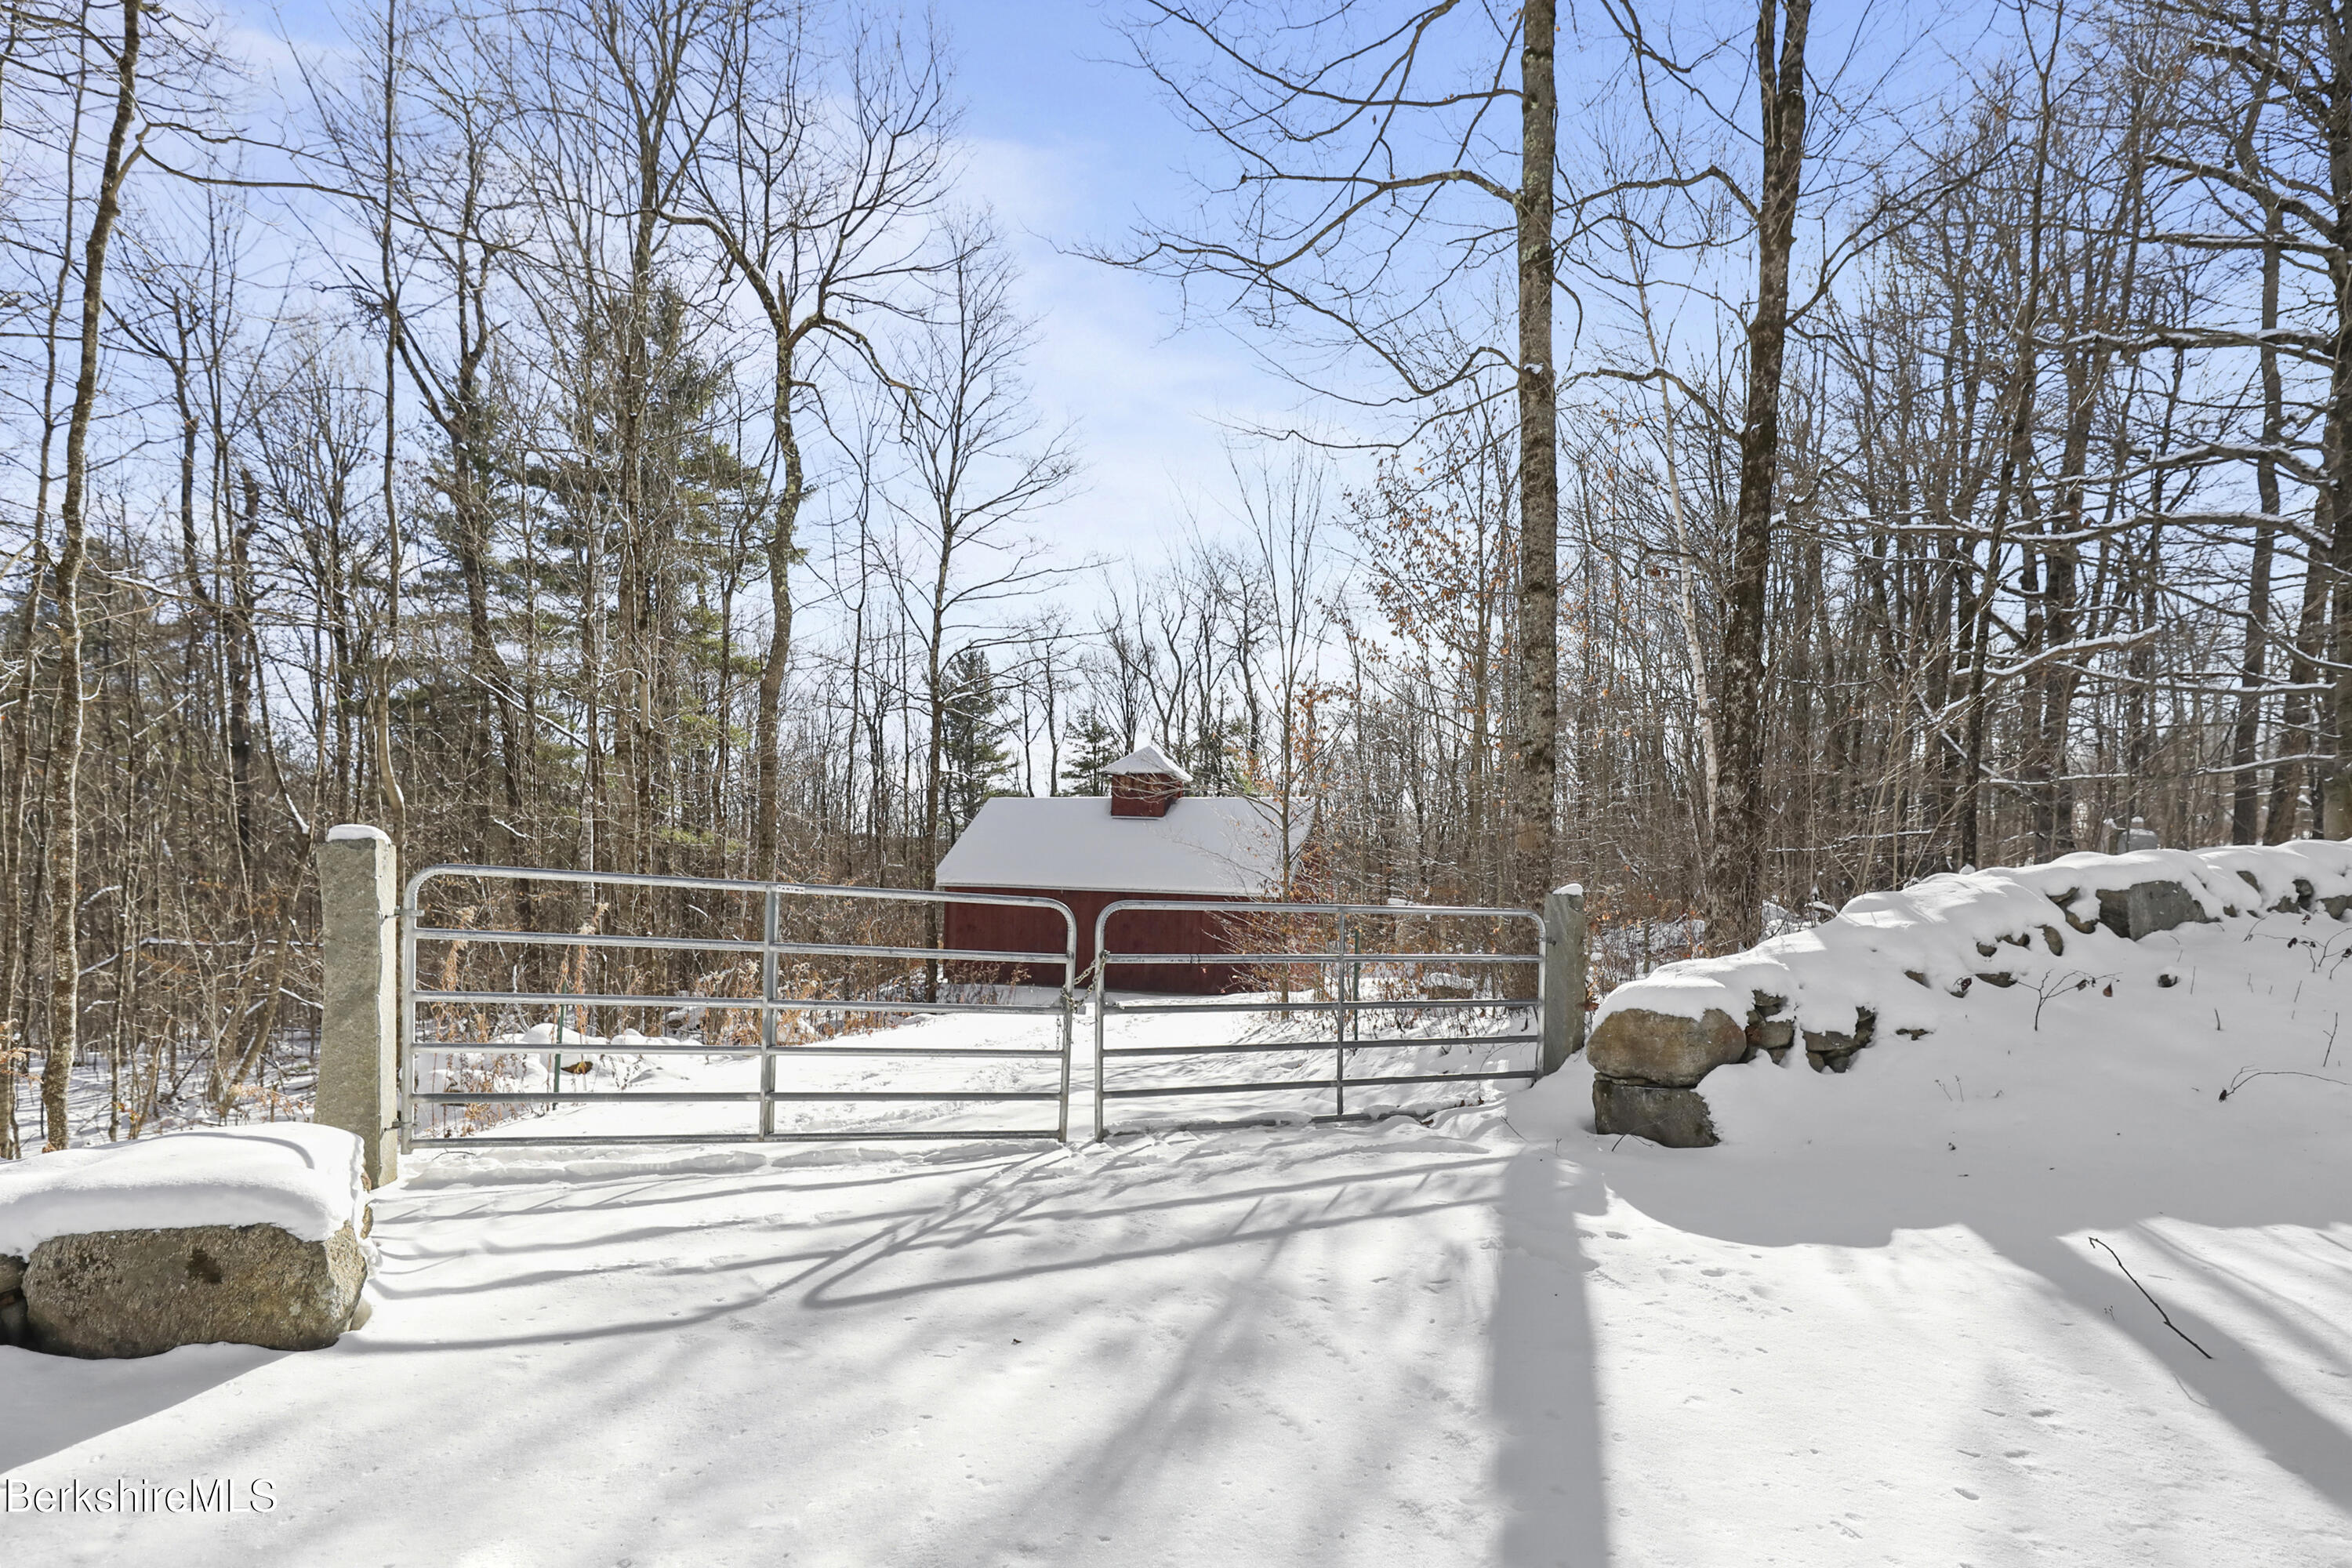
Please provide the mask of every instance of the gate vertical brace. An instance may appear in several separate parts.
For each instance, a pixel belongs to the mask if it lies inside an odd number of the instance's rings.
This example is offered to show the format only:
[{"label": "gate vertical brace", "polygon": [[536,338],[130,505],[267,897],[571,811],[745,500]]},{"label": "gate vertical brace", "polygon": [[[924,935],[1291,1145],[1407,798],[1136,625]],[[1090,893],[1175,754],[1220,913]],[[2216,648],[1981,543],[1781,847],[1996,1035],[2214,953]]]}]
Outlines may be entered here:
[{"label": "gate vertical brace", "polygon": [[396,1090],[397,1152],[404,1156],[413,1152],[415,1106],[411,1098],[418,1070],[415,1043],[416,1039],[416,929],[419,913],[415,890],[412,886],[398,901],[399,952],[396,973],[398,995],[394,1047]]},{"label": "gate vertical brace", "polygon": [[[1335,1114],[1346,1116],[1345,1096],[1346,1045],[1352,1011],[1349,1005],[1351,992],[1350,978],[1351,964],[1332,965],[1338,971],[1334,977],[1340,1005],[1337,1016],[1338,1026],[1335,1030]],[[1345,954],[1351,947],[1348,917],[1343,913],[1338,917],[1337,952]]]},{"label": "gate vertical brace", "polygon": [[[1105,1094],[1108,1085],[1103,1068],[1103,1016],[1109,1011],[1102,995],[1110,982],[1110,909],[1094,916],[1094,1140],[1098,1143],[1110,1137],[1110,1099]],[[1077,924],[1070,925],[1070,962],[1077,962]]]},{"label": "gate vertical brace", "polygon": [[1105,1057],[1105,984],[1108,968],[1105,943],[1107,936],[1106,922],[1098,917],[1096,931],[1096,950],[1092,992],[1094,1044],[1095,1110],[1095,1142],[1102,1142],[1107,1136],[1107,1113]]},{"label": "gate vertical brace", "polygon": [[1065,978],[1060,990],[1059,1043],[1061,1054],[1060,1093],[1056,1140],[1066,1146],[1069,1141],[1070,1107],[1074,1043],[1075,991],[1077,982],[1076,961],[1077,937],[1075,912],[1065,907],[1063,911],[1066,921]]},{"label": "gate vertical brace", "polygon": [[761,968],[761,1031],[760,1138],[766,1142],[773,1137],[777,1022],[778,957],[776,945],[780,939],[781,893],[772,886],[765,891]]}]

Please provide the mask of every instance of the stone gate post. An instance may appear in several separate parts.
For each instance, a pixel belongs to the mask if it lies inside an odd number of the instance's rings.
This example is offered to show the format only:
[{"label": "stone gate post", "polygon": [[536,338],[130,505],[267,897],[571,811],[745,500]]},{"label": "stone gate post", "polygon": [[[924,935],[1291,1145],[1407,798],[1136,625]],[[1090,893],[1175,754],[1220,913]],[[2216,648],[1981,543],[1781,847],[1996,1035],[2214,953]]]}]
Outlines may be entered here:
[{"label": "stone gate post", "polygon": [[1584,1007],[1588,973],[1587,928],[1581,885],[1570,884],[1553,889],[1546,898],[1543,911],[1544,1016],[1541,1022],[1540,1071],[1547,1075],[1561,1068],[1584,1044],[1586,1016]]},{"label": "stone gate post", "polygon": [[396,856],[388,836],[372,826],[344,825],[332,827],[318,852],[323,950],[322,1017],[314,1121],[350,1131],[362,1142],[366,1177],[373,1187],[396,1179],[398,1149],[397,1107],[398,894]]}]

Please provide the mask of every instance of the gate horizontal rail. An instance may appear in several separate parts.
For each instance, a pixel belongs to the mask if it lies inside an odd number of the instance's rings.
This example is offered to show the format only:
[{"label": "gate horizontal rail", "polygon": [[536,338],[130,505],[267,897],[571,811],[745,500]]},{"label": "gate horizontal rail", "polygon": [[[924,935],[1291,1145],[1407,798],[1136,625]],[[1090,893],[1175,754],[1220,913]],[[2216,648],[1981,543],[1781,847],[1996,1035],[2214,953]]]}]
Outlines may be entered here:
[{"label": "gate horizontal rail", "polygon": [[1059,963],[1061,955],[1053,953],[784,942],[771,944],[750,939],[663,937],[639,937],[620,933],[561,933],[480,928],[419,928],[415,934],[420,941],[460,941],[481,943],[726,952],[762,953],[772,950],[782,955],[845,956],[996,963],[1019,962]]},{"label": "gate horizontal rail", "polygon": [[[1350,1050],[1473,1043],[1498,1045],[1541,1042],[1548,968],[1539,953],[1547,937],[1543,916],[1533,910],[1487,906],[1366,904],[1141,899],[1113,901],[1097,913],[1094,933],[1093,1005],[1097,1139],[1110,1132],[1106,1107],[1112,1100],[1291,1091],[1332,1092],[1335,1110],[1315,1121],[1350,1121],[1371,1113],[1347,1110],[1348,1089],[1537,1079],[1541,1069],[1424,1074],[1349,1076],[1347,1058]],[[1339,921],[1337,951],[1192,953],[1114,952],[1108,944],[1108,925],[1114,916],[1129,910],[1332,916]],[[1110,1002],[1107,976],[1112,964],[1338,965],[1357,973],[1357,984],[1343,972],[1335,999],[1260,1003]],[[1339,1014],[1335,1038],[1192,1047],[1111,1047],[1105,1037],[1108,1016],[1238,1012],[1329,1012]],[[1333,1051],[1331,1077],[1300,1079],[1111,1088],[1107,1080],[1110,1059],[1314,1051]],[[1538,953],[1487,952],[1347,952],[1349,919],[1450,918],[1528,921],[1535,924]],[[1537,993],[1531,997],[1431,997],[1364,1000],[1357,991],[1363,964],[1534,965]],[[1532,1009],[1538,1029],[1507,1034],[1364,1040],[1360,1016],[1367,1012],[1467,1009]]]},{"label": "gate horizontal rail", "polygon": [[[820,998],[717,998],[674,994],[417,989],[414,999],[427,1003],[497,1002],[553,1005],[682,1009],[698,1008],[709,1011],[824,1011],[892,1013],[961,1013],[985,1012],[1024,1016],[1052,1016],[1063,1010],[1056,1005],[992,1004]],[[960,957],[956,950],[925,950],[927,955],[950,963]]]},{"label": "gate horizontal rail", "polygon": [[[414,1106],[610,1103],[757,1104],[758,1130],[735,1133],[467,1136],[467,1145],[1007,1138],[1068,1139],[1076,965],[1076,917],[1060,900],[1024,895],[886,889],[446,863],[427,868],[409,879],[402,907],[398,1085],[401,1147],[414,1145]],[[423,925],[423,892],[432,881],[460,879],[719,892],[760,900],[763,915],[761,938],[648,936]],[[761,995],[739,997],[652,993],[431,988],[419,985],[416,954],[419,942],[757,954],[761,962]],[[1062,917],[1066,939],[1060,953],[787,941],[781,936],[782,904],[788,898],[942,905],[979,903],[1044,909]],[[421,1052],[494,1051],[524,1055],[740,1057],[760,1060],[761,1080],[757,1090],[426,1090],[415,1083]],[[1035,964],[1062,971],[1056,1004],[779,996],[781,959],[835,957],[935,963]],[[1055,1089],[788,1090],[776,1087],[776,1060],[785,1056],[1059,1061],[1059,1084]],[[1057,1045],[1052,1049],[779,1042],[778,1016],[814,1012],[913,1015],[952,1014],[1058,1017]],[[1054,1128],[778,1130],[774,1121],[778,1104],[1048,1104],[1057,1107]],[[758,1014],[761,1032],[757,1045],[589,1037],[572,1043],[560,1039],[562,1007]],[[559,1039],[419,1039],[415,1014],[419,1005],[554,1007]]]},{"label": "gate horizontal rail", "polygon": [[[1515,964],[1541,964],[1538,955],[1471,953],[1449,952],[1351,952],[1339,956],[1350,963],[1452,962],[1468,963]],[[1120,954],[1121,964],[1229,964],[1236,961],[1234,953],[1154,952]],[[1330,963],[1335,955],[1327,952],[1255,952],[1244,955],[1252,963],[1265,964]],[[1273,907],[1301,910],[1313,910],[1313,906],[1285,905]],[[1389,906],[1360,906],[1396,913]],[[1255,906],[1226,904],[1218,908],[1250,908]]]},{"label": "gate horizontal rail", "polygon": [[[1459,1073],[1275,1080],[1234,1084],[1164,1086],[1106,1089],[1105,1098],[1151,1098],[1164,1096],[1185,1096],[1248,1091],[1339,1089],[1386,1085],[1409,1085],[1444,1082],[1470,1082],[1532,1078],[1533,1074],[1523,1070],[1485,1073]],[[1346,1119],[1344,1112],[1327,1120]]]},{"label": "gate horizontal rail", "polygon": [[[1059,1050],[980,1047],[938,1047],[843,1046],[803,1042],[778,1047],[795,1056],[845,1056],[975,1058],[1011,1059],[1054,1059],[1063,1054]],[[567,1055],[584,1056],[620,1055],[675,1055],[709,1056],[720,1053],[707,1045],[644,1040],[593,1046],[563,1041]],[[434,1051],[483,1050],[537,1052],[543,1043],[519,1043],[513,1039],[493,1040],[436,1039],[425,1047]],[[551,1049],[557,1042],[543,1042]]]},{"label": "gate horizontal rail", "polygon": [[[1511,1043],[1526,1038],[1522,1036],[1479,1035],[1442,1037],[1413,1036],[1394,1040],[1316,1039],[1279,1043],[1257,1042],[1192,1046],[1112,1047],[1110,1055],[1129,1058],[1202,1056],[1223,1054],[1272,1054],[1328,1048],[1344,1045],[1350,1048],[1370,1047],[1387,1045],[1421,1047],[1437,1045]],[[1112,1005],[1113,1012],[1136,1011]]]},{"label": "gate horizontal rail", "polygon": [[[1113,1012],[1174,1012],[1210,1014],[1279,1012],[1306,1012],[1410,1010],[1489,1009],[1500,1006],[1527,1005],[1487,998],[1415,997],[1401,999],[1364,1001],[1297,1001],[1226,1003],[1111,1004]],[[1220,954],[1213,961],[1224,965],[1251,959],[1253,954]],[[1118,961],[1123,964],[1129,961],[1122,954]]]},{"label": "gate horizontal rail", "polygon": [[[757,1103],[768,1097],[757,1090],[730,1091],[688,1091],[585,1090],[582,1091],[439,1091],[416,1093],[413,1098],[420,1103],[530,1103],[556,1101],[566,1104],[608,1102],[656,1103]],[[1058,1091],[1004,1091],[982,1095],[965,1091],[794,1091],[790,1097],[793,1101],[838,1102],[877,1100],[958,1103],[979,1099],[999,1101],[1058,1101]],[[970,1136],[1003,1136],[1000,1134],[966,1133]]]}]

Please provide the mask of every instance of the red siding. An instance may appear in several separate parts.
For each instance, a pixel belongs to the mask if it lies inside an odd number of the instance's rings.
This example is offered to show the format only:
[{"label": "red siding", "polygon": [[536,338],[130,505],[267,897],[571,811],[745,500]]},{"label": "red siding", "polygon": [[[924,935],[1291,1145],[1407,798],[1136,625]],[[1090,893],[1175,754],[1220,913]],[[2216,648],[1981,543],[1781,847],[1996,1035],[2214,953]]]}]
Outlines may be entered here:
[{"label": "red siding", "polygon": [[[1030,907],[952,903],[946,906],[945,946],[956,949],[1059,952],[1067,930],[1056,912]],[[1130,910],[1112,918],[1106,935],[1109,947],[1118,952],[1222,952],[1234,951],[1225,919],[1205,910]],[[1237,965],[1213,964],[1113,964],[1106,981],[1111,989],[1202,994],[1249,989],[1249,978]],[[1030,889],[949,889],[943,891],[982,891],[1053,898],[1068,905],[1077,919],[1077,963],[1081,974],[1093,963],[1095,921],[1107,905],[1123,899],[1153,897],[1150,893]],[[1003,966],[950,965],[950,979],[1004,981],[1013,978]],[[1024,978],[1030,984],[1058,984],[1059,964],[1030,967]]]}]

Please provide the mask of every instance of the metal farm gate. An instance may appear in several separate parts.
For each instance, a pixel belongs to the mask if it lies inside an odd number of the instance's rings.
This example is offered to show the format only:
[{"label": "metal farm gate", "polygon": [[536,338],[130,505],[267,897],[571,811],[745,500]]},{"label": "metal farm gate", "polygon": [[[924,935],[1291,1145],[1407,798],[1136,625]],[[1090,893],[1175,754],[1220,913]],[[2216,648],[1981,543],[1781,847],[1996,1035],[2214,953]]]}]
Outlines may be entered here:
[{"label": "metal farm gate", "polygon": [[[1105,907],[1096,921],[1092,996],[1097,1136],[1108,1135],[1110,1100],[1330,1093],[1332,1108],[1313,1120],[1341,1121],[1384,1113],[1391,1100],[1363,1106],[1362,1091],[1401,1087],[1538,1079],[1544,1068],[1539,1059],[1522,1069],[1402,1073],[1379,1069],[1349,1076],[1350,1058],[1367,1050],[1396,1052],[1465,1045],[1542,1044],[1548,965],[1540,953],[1553,935],[1535,910],[1496,907],[1128,899]],[[1292,1000],[1286,980],[1278,999],[1224,1002],[1112,999],[1104,984],[1110,964],[1177,964],[1212,962],[1266,973],[1302,965],[1324,973],[1307,998]],[[1301,920],[1328,918],[1334,931],[1328,950],[1292,951],[1230,948],[1213,954],[1113,951],[1107,939],[1110,921],[1126,910],[1208,910],[1241,922],[1245,935],[1293,948]],[[1330,1016],[1330,1037],[1128,1046],[1108,1044],[1107,1025],[1110,1017],[1237,1013]],[[1535,922],[1535,951],[1360,951],[1350,924],[1449,918]],[[1328,1051],[1328,1076],[1112,1084],[1112,1063],[1197,1063],[1225,1058],[1318,1055]],[[1529,1028],[1514,1032],[1363,1037],[1362,1018],[1367,1012],[1456,1015],[1473,1010],[1528,1010]],[[1424,983],[1417,994],[1391,983],[1365,996],[1364,976],[1433,964],[1535,969],[1534,995],[1478,995],[1478,986],[1449,973],[1443,995]],[[1267,1118],[1245,1111],[1237,1119],[1178,1121],[1179,1127],[1230,1126]],[[1349,1089],[1359,1090],[1359,1110],[1349,1110]]]},{"label": "metal farm gate", "polygon": [[[749,1114],[740,1128],[663,1132],[598,1131],[567,1138],[466,1131],[466,1144],[751,1142],[858,1139],[1068,1138],[1076,930],[1069,910],[1053,900],[1027,897],[719,879],[442,864],[420,872],[409,882],[402,907],[399,1047],[400,1124],[404,1151],[419,1140],[420,1114],[459,1106],[471,1118],[510,1114],[510,1109],[614,1103],[741,1105]],[[427,888],[463,878],[487,884],[584,885],[591,890],[653,889],[739,902],[759,912],[760,936],[642,934],[423,924]],[[784,905],[797,900],[835,902],[853,909],[979,902],[1049,908],[1063,916],[1066,939],[1061,952],[961,952],[910,943],[786,940]],[[1048,1062],[1053,1087],[809,1089],[778,1085],[779,1061],[824,1060]],[[782,1019],[915,1014],[1051,1016],[1058,1021],[1051,1047],[892,1044],[888,1033],[782,1040]],[[757,1060],[757,1084],[721,1089],[563,1089],[566,1053],[576,1061],[668,1057]],[[779,1129],[778,1108],[1029,1104],[1052,1111],[1051,1125],[928,1127],[852,1125],[845,1120]],[[657,953],[757,960],[756,991],[742,994],[601,987],[615,955]],[[1035,968],[1055,982],[1055,1002],[940,997],[940,966],[956,963]],[[459,953],[548,948],[568,950],[555,986],[464,984]],[[787,994],[782,967],[811,959],[844,960],[853,974],[897,966],[901,975],[867,994]],[[503,1087],[494,1063],[545,1059],[545,1088]],[[420,944],[442,950],[444,985],[425,986],[418,966]],[[927,965],[932,995],[914,996],[908,964]],[[656,1033],[623,1033],[613,1026],[630,1016],[655,1020]],[[454,1057],[478,1081],[454,1086],[446,1081]],[[574,1026],[565,1040],[565,1018],[604,1017],[603,1030]],[[755,1029],[730,1028],[726,1020],[747,1014]],[[619,965],[624,977],[643,972],[643,963]],[[420,1034],[420,1007],[433,1026]]]},{"label": "metal farm gate", "polygon": [[[397,1083],[401,1148],[451,1140],[475,1145],[955,1139],[1071,1140],[1074,1016],[1082,991],[1093,1007],[1092,1133],[1108,1136],[1111,1103],[1174,1098],[1212,1114],[1152,1124],[1210,1127],[1297,1117],[1300,1110],[1255,1102],[1328,1094],[1315,1120],[1353,1119],[1398,1108],[1394,1089],[1533,1079],[1564,1058],[1583,1009],[1580,993],[1559,1006],[1545,952],[1582,954],[1580,907],[1572,931],[1552,931],[1535,910],[1493,907],[1127,900],[1107,906],[1095,922],[1096,963],[1079,973],[1077,920],[1062,901],[1043,897],[441,864],[414,876],[401,903]],[[990,903],[1052,910],[1065,926],[1059,952],[947,949],[907,924],[919,909]],[[1108,992],[1104,978],[1112,965],[1220,964],[1273,980],[1270,997],[1188,1000]],[[1206,910],[1220,918],[1224,951],[1179,953],[1113,950],[1110,924],[1122,910]],[[1053,1019],[1051,1041],[939,1043],[937,1032],[870,1027],[876,1018],[920,1015]],[[741,1117],[687,1127],[570,1117],[538,1136],[519,1124],[535,1112],[619,1105],[741,1107]],[[1265,1015],[1264,1037],[1112,1039],[1110,1019]],[[1486,921],[1491,935],[1479,945],[1360,945],[1364,931],[1443,920]],[[1532,1046],[1525,1068],[1467,1060],[1444,1069],[1400,1071],[1360,1055]],[[1364,1033],[1364,1017],[1384,1012],[1402,1026],[1486,1014],[1503,1032]],[[1032,1075],[1029,1082],[936,1082],[954,1065]],[[1215,1070],[1222,1061],[1286,1056],[1294,1077]],[[780,1066],[802,1078],[829,1063],[857,1081],[824,1088],[781,1081]],[[1329,1032],[1295,1039],[1281,1026],[1291,1016],[1331,1018]],[[1533,966],[1532,994],[1505,995],[1500,977]],[[603,930],[613,908],[618,923],[672,926],[667,933]],[[1503,935],[1517,921],[1535,922],[1531,952]],[[958,982],[948,972],[981,964],[997,979]],[[509,926],[478,924],[484,910],[516,910]],[[819,930],[788,936],[786,912]],[[1147,1060],[1162,1069],[1158,1082],[1132,1076]],[[603,1071],[612,1087],[566,1086]],[[1294,996],[1290,972],[1302,967],[1310,983]],[[1010,1109],[1026,1106],[1043,1114],[1024,1126]]]}]

